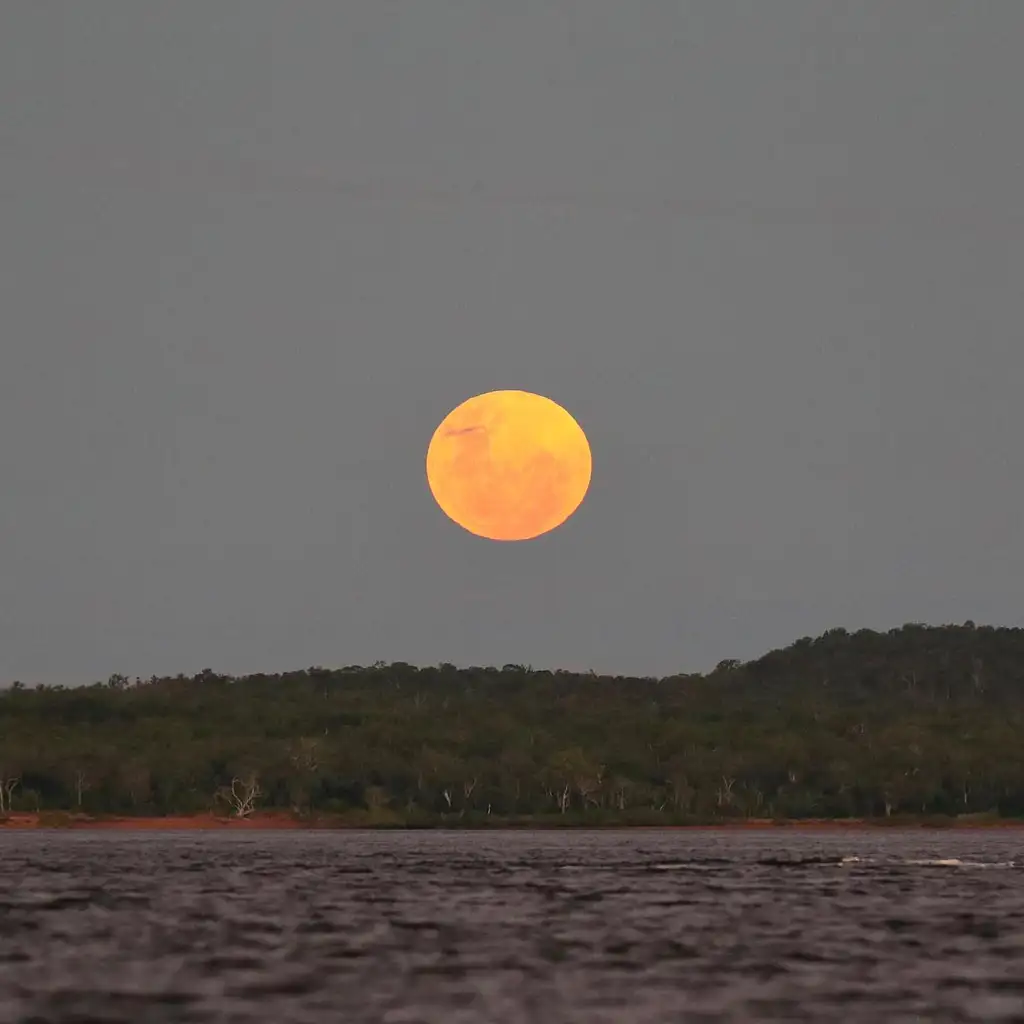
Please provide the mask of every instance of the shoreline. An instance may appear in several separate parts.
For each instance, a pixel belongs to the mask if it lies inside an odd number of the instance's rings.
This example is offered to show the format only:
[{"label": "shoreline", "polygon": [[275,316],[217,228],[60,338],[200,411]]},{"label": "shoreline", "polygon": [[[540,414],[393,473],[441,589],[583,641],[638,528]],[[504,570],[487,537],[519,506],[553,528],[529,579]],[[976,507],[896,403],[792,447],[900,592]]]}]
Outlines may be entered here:
[{"label": "shoreline", "polygon": [[993,817],[935,819],[891,818],[845,819],[748,819],[680,824],[641,824],[540,821],[524,822],[509,821],[490,824],[441,820],[409,825],[400,821],[376,821],[339,816],[325,816],[300,819],[286,813],[262,812],[243,818],[215,816],[209,813],[192,815],[96,817],[65,812],[14,812],[0,817],[0,830],[181,831],[344,831],[359,830],[392,831],[569,831],[577,830],[657,832],[670,831],[852,831],[906,829],[952,830],[1024,829],[1024,819],[1001,819]]}]

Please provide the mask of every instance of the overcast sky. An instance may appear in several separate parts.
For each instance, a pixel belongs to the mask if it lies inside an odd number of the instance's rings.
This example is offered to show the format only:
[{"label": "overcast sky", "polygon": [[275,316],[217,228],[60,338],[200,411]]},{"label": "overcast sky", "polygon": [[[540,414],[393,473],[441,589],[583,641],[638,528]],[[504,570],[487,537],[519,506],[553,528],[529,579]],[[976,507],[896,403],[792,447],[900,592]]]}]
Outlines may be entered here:
[{"label": "overcast sky", "polygon": [[[748,658],[833,626],[887,628],[910,621],[1020,624],[1024,605],[1024,334],[1023,4],[1020,0],[522,1],[90,0],[7,0],[0,21],[0,680],[79,682],[123,674],[268,670],[390,661],[548,667],[659,675]],[[473,393],[510,387],[541,392],[567,407],[591,437],[595,471],[587,501],[566,525],[534,542],[495,544],[461,531],[434,504],[423,473],[427,442],[443,415]]]}]

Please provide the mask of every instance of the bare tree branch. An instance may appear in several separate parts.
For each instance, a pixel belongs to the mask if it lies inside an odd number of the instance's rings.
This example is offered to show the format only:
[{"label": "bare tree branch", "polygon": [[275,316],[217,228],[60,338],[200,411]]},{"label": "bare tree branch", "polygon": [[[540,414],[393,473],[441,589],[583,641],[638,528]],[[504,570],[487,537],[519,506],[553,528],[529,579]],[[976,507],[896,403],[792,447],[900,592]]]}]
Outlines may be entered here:
[{"label": "bare tree branch", "polygon": [[20,784],[21,778],[20,774],[16,776],[5,777],[0,773],[0,814],[10,813],[12,806],[12,798],[13,790]]},{"label": "bare tree branch", "polygon": [[262,794],[257,776],[253,773],[243,779],[236,776],[232,780],[230,788],[224,786],[217,792],[217,797],[227,802],[232,808],[236,817],[245,818],[251,815],[254,811],[256,802]]}]

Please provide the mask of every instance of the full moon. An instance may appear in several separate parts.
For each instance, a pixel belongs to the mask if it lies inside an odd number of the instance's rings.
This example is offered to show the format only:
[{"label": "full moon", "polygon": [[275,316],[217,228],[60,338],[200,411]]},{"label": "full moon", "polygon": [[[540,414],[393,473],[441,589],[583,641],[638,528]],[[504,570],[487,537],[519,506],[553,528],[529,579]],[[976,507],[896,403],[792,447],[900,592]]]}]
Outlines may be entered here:
[{"label": "full moon", "polygon": [[548,398],[525,391],[503,390],[474,396],[452,410],[438,426],[427,449],[426,474],[432,494],[443,512],[456,523],[476,536],[503,541],[529,540],[557,528],[576,511],[588,490],[592,469],[591,450],[582,428],[566,410]]}]

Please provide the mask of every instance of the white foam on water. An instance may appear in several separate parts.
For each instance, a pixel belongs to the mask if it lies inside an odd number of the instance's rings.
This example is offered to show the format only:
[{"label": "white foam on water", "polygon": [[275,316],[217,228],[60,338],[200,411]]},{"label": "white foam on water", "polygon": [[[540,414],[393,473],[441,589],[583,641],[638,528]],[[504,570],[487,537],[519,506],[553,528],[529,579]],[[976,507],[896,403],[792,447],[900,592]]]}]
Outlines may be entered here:
[{"label": "white foam on water", "polygon": [[[888,862],[896,865],[913,866],[926,866],[949,867],[984,869],[989,868],[1014,868],[1018,866],[1016,861],[997,862],[981,862],[967,861],[957,858],[929,858],[927,859],[907,859]],[[874,858],[864,858],[854,855],[848,855],[842,857],[838,863],[839,866],[849,866],[857,864],[871,864],[880,863]]]}]

